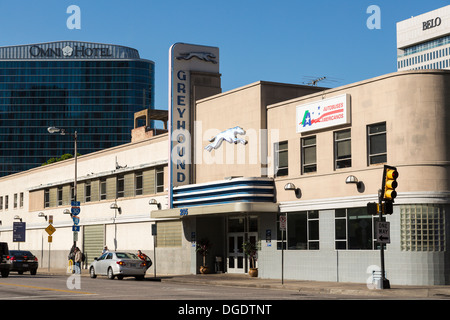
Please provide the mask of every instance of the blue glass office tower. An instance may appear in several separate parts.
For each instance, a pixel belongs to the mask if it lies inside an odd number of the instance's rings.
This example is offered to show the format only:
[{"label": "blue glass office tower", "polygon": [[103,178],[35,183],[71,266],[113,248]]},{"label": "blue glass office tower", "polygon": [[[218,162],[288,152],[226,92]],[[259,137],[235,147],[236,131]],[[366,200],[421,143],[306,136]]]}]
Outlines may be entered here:
[{"label": "blue glass office tower", "polygon": [[106,44],[72,41],[60,41],[38,44],[0,47],[0,177],[39,166],[51,158],[67,153],[73,154],[73,137],[48,134],[47,128],[51,126],[63,128],[68,132],[78,131],[78,153],[84,154],[130,142],[131,138],[131,131],[134,127],[134,113],[145,108],[154,108],[154,62],[140,58],[138,51],[128,47]]}]

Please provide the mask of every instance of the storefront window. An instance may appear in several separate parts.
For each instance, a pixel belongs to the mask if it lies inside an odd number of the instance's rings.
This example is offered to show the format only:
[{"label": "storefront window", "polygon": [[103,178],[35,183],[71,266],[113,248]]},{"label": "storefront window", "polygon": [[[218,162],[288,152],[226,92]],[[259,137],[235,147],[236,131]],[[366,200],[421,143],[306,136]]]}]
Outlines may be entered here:
[{"label": "storefront window", "polygon": [[374,220],[378,218],[367,213],[367,208],[363,207],[361,208],[339,209],[335,210],[335,249],[364,250],[370,250],[375,249],[374,246],[375,242],[373,232]]},{"label": "storefront window", "polygon": [[318,211],[304,211],[302,212],[293,212],[287,213],[287,229],[282,238],[281,232],[278,227],[277,238],[277,248],[280,249],[283,245],[286,250],[319,250],[319,220]]}]

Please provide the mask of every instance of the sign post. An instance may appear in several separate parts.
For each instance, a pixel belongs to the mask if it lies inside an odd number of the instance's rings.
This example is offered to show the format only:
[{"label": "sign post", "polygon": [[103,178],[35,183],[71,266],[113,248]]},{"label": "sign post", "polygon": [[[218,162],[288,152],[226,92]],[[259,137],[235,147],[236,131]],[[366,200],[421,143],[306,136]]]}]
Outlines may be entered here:
[{"label": "sign post", "polygon": [[44,230],[48,233],[49,236],[48,237],[49,250],[48,257],[48,271],[50,271],[50,256],[52,239],[52,235],[56,230],[52,224],[53,222],[53,216],[50,216],[49,223],[48,227]]},{"label": "sign post", "polygon": [[72,227],[73,235],[74,247],[78,239],[78,233],[80,230],[80,225],[79,227],[80,218],[77,216],[79,215],[81,210],[80,207],[80,201],[71,201],[71,216],[73,220],[73,224],[74,223]]},{"label": "sign post", "polygon": [[18,247],[20,251],[20,242],[25,242],[26,234],[26,223],[24,222],[14,222],[13,225],[13,242],[18,242]]},{"label": "sign post", "polygon": [[281,276],[282,284],[284,284],[284,234],[286,230],[287,220],[287,216],[285,215],[280,215],[280,229],[282,238],[281,245],[282,249],[281,254],[282,258],[281,259]]},{"label": "sign post", "polygon": [[157,228],[157,224],[155,223],[151,225],[152,229],[153,243],[154,260],[153,262],[154,270],[154,278],[156,278],[156,244]]}]

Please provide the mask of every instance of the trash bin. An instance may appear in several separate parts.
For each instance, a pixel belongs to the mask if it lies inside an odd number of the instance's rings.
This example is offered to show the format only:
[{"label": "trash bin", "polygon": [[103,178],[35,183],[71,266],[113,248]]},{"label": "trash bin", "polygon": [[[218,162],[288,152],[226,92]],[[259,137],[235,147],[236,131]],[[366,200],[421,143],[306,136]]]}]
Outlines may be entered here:
[{"label": "trash bin", "polygon": [[215,272],[218,273],[222,273],[223,271],[223,260],[221,256],[216,256],[215,259]]}]

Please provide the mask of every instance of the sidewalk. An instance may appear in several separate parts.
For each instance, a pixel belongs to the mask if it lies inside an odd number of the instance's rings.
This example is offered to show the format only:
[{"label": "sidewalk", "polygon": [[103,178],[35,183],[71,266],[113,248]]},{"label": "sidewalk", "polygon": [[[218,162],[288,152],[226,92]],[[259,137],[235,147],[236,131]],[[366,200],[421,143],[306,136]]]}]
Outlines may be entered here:
[{"label": "sidewalk", "polygon": [[[312,281],[290,280],[284,280],[282,284],[280,279],[269,279],[253,278],[246,274],[230,274],[224,273],[220,274],[174,275],[158,275],[155,279],[153,273],[147,273],[144,281],[155,281],[168,282],[191,283],[201,285],[249,287],[282,290],[288,290],[308,294],[320,294],[349,295],[363,298],[408,299],[446,299],[450,300],[450,286],[419,286],[391,285],[391,289],[369,289],[366,284],[356,283],[332,282]],[[60,275],[67,274],[65,269],[51,269],[49,273],[47,269],[39,269],[37,274],[51,274]],[[87,269],[82,269],[82,276],[90,277]]]}]

